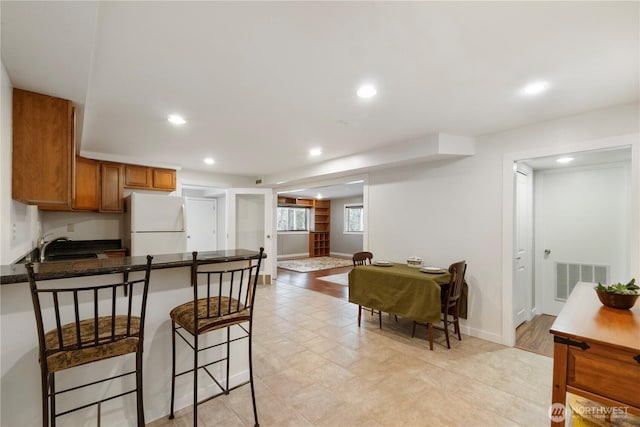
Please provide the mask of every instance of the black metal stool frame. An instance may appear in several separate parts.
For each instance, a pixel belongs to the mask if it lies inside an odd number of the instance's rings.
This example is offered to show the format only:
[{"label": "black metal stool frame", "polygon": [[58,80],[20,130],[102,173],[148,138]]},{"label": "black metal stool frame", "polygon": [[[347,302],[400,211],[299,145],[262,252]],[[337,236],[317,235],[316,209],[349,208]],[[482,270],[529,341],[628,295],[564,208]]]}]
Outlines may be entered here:
[{"label": "black metal stool frame", "polygon": [[[193,425],[197,426],[197,406],[222,395],[227,395],[230,391],[250,383],[255,426],[259,426],[256,404],[253,377],[252,354],[252,337],[253,309],[255,294],[264,248],[260,248],[260,252],[257,264],[218,271],[198,271],[197,251],[192,253],[191,282],[193,289],[193,326],[195,334],[179,325],[172,318],[172,378],[171,403],[169,419],[174,419],[175,378],[193,372]],[[217,290],[217,296],[219,300],[225,296],[222,291],[225,275],[230,278],[229,298],[233,297],[236,276],[240,275],[237,293],[240,299],[243,283],[246,274],[247,285],[244,303],[239,299],[234,302],[235,309],[230,298],[226,314],[221,313],[221,304],[217,304],[217,313],[210,313],[210,304],[207,302],[207,312],[204,317],[198,314],[198,276],[206,276],[207,300],[217,297],[211,295],[212,285],[212,277],[218,277]],[[229,385],[230,347],[231,343],[248,338],[249,380],[231,387]],[[193,368],[176,373],[176,333],[193,351]],[[198,376],[196,372],[203,369],[221,391],[213,395],[198,401]],[[203,348],[199,348],[199,335],[226,328],[226,340]],[[198,332],[199,321],[205,321],[209,319],[218,319],[244,311],[249,309],[249,314],[240,321],[232,317],[216,326],[202,332]],[[226,347],[224,357],[201,365],[198,364],[198,353],[222,346]],[[208,367],[226,361],[225,378],[225,385],[220,384]],[[237,326],[245,333],[241,336],[231,339],[229,330],[233,326]],[[243,323],[249,323],[246,329]],[[190,340],[187,335],[191,336]]]},{"label": "black metal stool frame", "polygon": [[[32,298],[36,320],[39,345],[39,361],[41,372],[42,414],[44,427],[56,425],[56,418],[96,405],[98,406],[98,425],[100,425],[100,408],[102,403],[136,392],[137,414],[138,426],[144,426],[142,359],[144,343],[144,328],[151,264],[153,257],[147,256],[144,279],[128,280],[129,272],[125,270],[123,282],[102,285],[62,288],[39,288],[35,279],[33,263],[28,263],[26,267]],[[85,384],[56,391],[55,386],[55,375],[57,371],[50,371],[47,356],[53,354],[71,350],[84,350],[98,347],[121,340],[123,336],[116,336],[115,319],[117,314],[116,303],[118,288],[123,288],[127,301],[127,314],[126,337],[137,337],[135,370],[112,376]],[[114,395],[58,413],[56,413],[56,396],[72,391],[98,384],[133,374],[136,376],[136,387],[132,390]],[[46,294],[51,294],[55,315],[58,349],[46,348],[44,321],[42,311],[41,297]],[[89,343],[81,339],[81,322],[88,319],[80,319],[79,310],[79,295],[88,295],[93,297],[93,321],[94,341]],[[100,291],[111,291],[111,316],[107,316],[111,318],[111,335],[105,340],[100,334],[99,320],[106,316],[98,316]],[[61,318],[60,295],[73,294],[74,324],[62,325]],[[142,284],[142,300],[140,304],[139,329],[137,333],[131,333],[134,285]],[[62,335],[62,328],[70,325],[75,328],[76,341],[66,345]],[[92,361],[72,365],[69,368],[89,363]],[[96,361],[118,356],[111,356],[92,360]],[[68,368],[61,367],[60,371]]]}]

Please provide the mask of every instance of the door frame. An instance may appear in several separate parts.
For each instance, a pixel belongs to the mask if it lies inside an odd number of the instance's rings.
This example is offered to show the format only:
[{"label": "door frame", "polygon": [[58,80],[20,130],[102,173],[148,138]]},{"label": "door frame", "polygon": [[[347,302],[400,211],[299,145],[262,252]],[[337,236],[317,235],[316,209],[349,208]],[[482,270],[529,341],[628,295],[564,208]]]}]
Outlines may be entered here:
[{"label": "door frame", "polygon": [[503,157],[503,219],[502,242],[503,246],[502,255],[502,281],[503,285],[502,300],[502,344],[513,347],[515,343],[515,329],[513,325],[513,272],[514,204],[514,184],[513,175],[515,162],[535,158],[577,152],[626,146],[631,147],[631,216],[630,273],[632,277],[638,277],[640,272],[640,132],[623,135],[580,142],[566,145],[543,147],[537,149],[519,152],[505,153]]},{"label": "door frame", "polygon": [[275,210],[273,189],[269,188],[230,188],[226,190],[225,218],[226,217],[226,248],[236,249],[235,241],[236,225],[236,196],[245,194],[254,195],[264,195],[265,209],[264,213],[265,241],[264,251],[267,256],[262,262],[263,266],[262,274],[266,277],[268,281],[275,278],[277,257],[275,248],[277,244],[274,234],[275,226],[275,219],[274,214]]}]

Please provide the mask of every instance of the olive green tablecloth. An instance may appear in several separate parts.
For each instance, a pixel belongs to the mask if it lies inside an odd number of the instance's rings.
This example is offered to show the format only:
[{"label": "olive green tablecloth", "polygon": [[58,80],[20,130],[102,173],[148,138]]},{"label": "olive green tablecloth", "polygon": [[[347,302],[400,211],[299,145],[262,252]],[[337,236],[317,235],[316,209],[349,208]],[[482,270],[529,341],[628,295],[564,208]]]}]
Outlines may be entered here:
[{"label": "olive green tablecloth", "polygon": [[[382,311],[395,314],[421,322],[439,323],[441,318],[440,285],[449,283],[450,276],[448,272],[437,274],[423,273],[417,268],[411,268],[404,264],[394,264],[388,267],[371,265],[355,267],[349,274],[349,302]],[[463,306],[466,316],[466,294],[464,294],[461,309],[461,318]]]}]

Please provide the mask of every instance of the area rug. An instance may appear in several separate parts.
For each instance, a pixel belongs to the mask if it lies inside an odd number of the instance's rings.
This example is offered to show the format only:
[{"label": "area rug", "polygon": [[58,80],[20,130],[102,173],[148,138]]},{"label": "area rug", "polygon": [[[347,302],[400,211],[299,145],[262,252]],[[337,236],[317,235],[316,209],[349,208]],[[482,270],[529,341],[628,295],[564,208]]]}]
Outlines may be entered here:
[{"label": "area rug", "polygon": [[312,258],[307,258],[288,260],[278,261],[278,267],[299,272],[306,272],[322,270],[339,267],[352,266],[352,260],[348,259],[329,257],[314,257]]},{"label": "area rug", "polygon": [[317,279],[330,282],[344,286],[348,286],[348,273],[340,273],[342,274],[328,275],[330,276],[317,277]]}]

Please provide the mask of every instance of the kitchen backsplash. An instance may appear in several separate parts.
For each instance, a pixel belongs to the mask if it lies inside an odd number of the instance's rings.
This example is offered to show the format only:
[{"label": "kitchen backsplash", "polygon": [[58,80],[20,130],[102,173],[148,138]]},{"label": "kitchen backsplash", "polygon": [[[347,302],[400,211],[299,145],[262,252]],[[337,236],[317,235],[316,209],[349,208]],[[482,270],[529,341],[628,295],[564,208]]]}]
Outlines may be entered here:
[{"label": "kitchen backsplash", "polygon": [[72,240],[90,240],[113,239],[121,239],[123,214],[116,213],[112,214],[85,212],[62,212],[40,211],[41,228],[42,234],[48,233],[52,233],[52,237],[65,236]]}]

